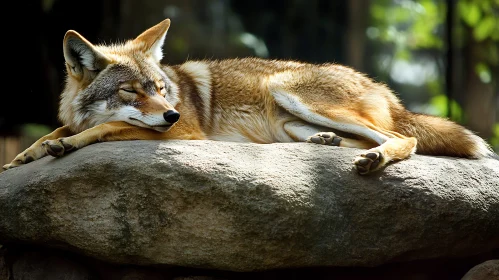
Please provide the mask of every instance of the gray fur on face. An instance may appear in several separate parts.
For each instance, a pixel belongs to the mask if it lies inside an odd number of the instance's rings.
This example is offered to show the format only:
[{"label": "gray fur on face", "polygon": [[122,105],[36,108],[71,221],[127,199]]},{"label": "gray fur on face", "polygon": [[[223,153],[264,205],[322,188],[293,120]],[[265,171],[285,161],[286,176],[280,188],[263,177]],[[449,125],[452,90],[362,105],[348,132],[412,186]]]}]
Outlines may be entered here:
[{"label": "gray fur on face", "polygon": [[[97,75],[90,85],[80,93],[81,97],[79,99],[80,104],[79,108],[86,110],[91,107],[93,103],[100,101],[107,101],[107,109],[114,109],[120,106],[127,105],[134,105],[132,100],[123,100],[118,93],[120,84],[127,81],[136,80],[140,81],[144,91],[150,95],[154,95],[157,91],[156,86],[154,81],[149,78],[153,76],[148,73],[142,73],[126,65],[120,64],[112,64]],[[171,81],[164,72],[158,71],[164,83],[167,90],[170,88]],[[148,72],[157,71],[151,68],[145,69],[143,70]]]},{"label": "gray fur on face", "polygon": [[124,81],[133,80],[136,76],[133,70],[126,66],[118,64],[113,64],[108,67],[98,74],[89,86],[80,93],[80,99],[79,97],[80,106],[84,111],[97,101],[107,101],[108,108],[112,108],[120,104],[119,99],[120,99],[117,93],[120,85]]}]

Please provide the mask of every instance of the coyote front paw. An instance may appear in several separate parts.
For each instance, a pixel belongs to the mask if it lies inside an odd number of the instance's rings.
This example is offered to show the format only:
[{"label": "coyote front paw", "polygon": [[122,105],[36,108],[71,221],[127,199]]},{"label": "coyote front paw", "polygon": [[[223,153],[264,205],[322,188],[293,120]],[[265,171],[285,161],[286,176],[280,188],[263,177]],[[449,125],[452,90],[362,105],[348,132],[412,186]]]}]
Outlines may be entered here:
[{"label": "coyote front paw", "polygon": [[384,157],[383,156],[381,152],[369,151],[368,153],[364,154],[362,154],[355,159],[354,163],[356,167],[358,172],[362,175],[367,174],[376,170],[380,168],[385,165]]},{"label": "coyote front paw", "polygon": [[313,135],[309,137],[306,141],[306,142],[311,143],[334,146],[339,146],[341,141],[342,141],[342,138],[336,135],[335,133],[331,132],[321,132]]},{"label": "coyote front paw", "polygon": [[69,152],[73,150],[74,150],[74,146],[73,146],[69,144],[64,141],[64,138],[58,138],[60,139],[52,140],[47,140],[42,143],[42,146],[49,155],[56,157],[60,157]]},{"label": "coyote front paw", "polygon": [[11,163],[3,165],[3,169],[5,170],[17,167],[28,163],[33,161],[39,157],[36,156],[36,152],[32,149],[28,149],[17,155]]}]

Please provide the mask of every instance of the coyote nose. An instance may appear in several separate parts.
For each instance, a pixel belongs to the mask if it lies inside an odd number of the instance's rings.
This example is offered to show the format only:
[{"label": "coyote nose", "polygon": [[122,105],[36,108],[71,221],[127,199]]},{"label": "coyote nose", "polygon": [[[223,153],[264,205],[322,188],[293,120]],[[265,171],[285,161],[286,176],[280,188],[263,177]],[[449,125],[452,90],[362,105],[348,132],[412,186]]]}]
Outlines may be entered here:
[{"label": "coyote nose", "polygon": [[164,119],[171,124],[172,124],[178,121],[180,117],[180,115],[177,111],[173,110],[169,110],[163,114]]}]

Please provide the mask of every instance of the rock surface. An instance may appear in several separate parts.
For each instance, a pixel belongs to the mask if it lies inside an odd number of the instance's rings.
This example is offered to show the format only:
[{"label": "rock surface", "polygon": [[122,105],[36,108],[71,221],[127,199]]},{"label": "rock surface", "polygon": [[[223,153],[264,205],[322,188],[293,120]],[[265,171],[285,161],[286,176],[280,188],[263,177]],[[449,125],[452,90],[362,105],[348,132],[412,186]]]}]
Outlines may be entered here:
[{"label": "rock surface", "polygon": [[465,274],[461,280],[490,280],[499,279],[499,259],[495,260],[489,260],[473,267],[470,271]]},{"label": "rock surface", "polygon": [[420,260],[433,258],[470,256],[499,248],[499,162],[493,159],[473,160],[413,155],[410,159],[389,166],[383,171],[367,176],[360,176],[353,169],[352,160],[361,150],[297,143],[286,143],[262,145],[203,141],[127,141],[95,144],[58,159],[48,157],[0,174],[0,244],[40,244],[67,249],[110,262],[128,264],[165,264],[202,268],[241,271],[317,266],[374,266],[397,261]]},{"label": "rock surface", "polygon": [[[5,274],[0,274],[0,280],[17,280],[21,279],[38,280],[51,280],[55,279],[74,280],[253,280],[257,279],[278,280],[327,280],[331,279],[340,280],[399,280],[403,279],[422,280],[454,280],[461,279],[463,275],[484,276],[489,278],[469,279],[461,280],[487,280],[496,279],[493,274],[473,273],[491,271],[484,265],[477,265],[490,263],[489,259],[497,257],[499,253],[463,258],[452,258],[435,260],[413,261],[389,264],[373,267],[322,267],[283,269],[246,272],[241,272],[162,265],[147,266],[112,264],[65,250],[34,246],[17,246],[10,244],[8,248],[0,248],[0,273],[4,270]],[[5,256],[5,262],[1,261]]]}]

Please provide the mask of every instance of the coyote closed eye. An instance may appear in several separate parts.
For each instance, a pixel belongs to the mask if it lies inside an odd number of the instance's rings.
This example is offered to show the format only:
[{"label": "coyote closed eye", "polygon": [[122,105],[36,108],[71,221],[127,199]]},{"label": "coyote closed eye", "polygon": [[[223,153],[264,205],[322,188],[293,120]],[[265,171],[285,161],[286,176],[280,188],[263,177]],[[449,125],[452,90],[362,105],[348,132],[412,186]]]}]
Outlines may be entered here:
[{"label": "coyote closed eye", "polygon": [[75,31],[69,30],[64,37],[63,50],[67,71],[66,83],[60,99],[59,118],[64,125],[36,142],[3,168],[10,169],[48,155],[57,157],[95,142],[129,140],[192,139],[264,143],[300,141],[326,145],[368,149],[353,160],[359,174],[366,174],[381,168],[389,162],[408,158],[413,153],[478,158],[494,154],[484,140],[458,124],[445,119],[408,112],[389,88],[348,67],[336,64],[312,64],[293,61],[268,60],[255,58],[191,61],[172,66],[160,64],[163,55],[162,48],[170,22],[168,18],[133,39],[122,44],[110,45],[94,45]]}]

